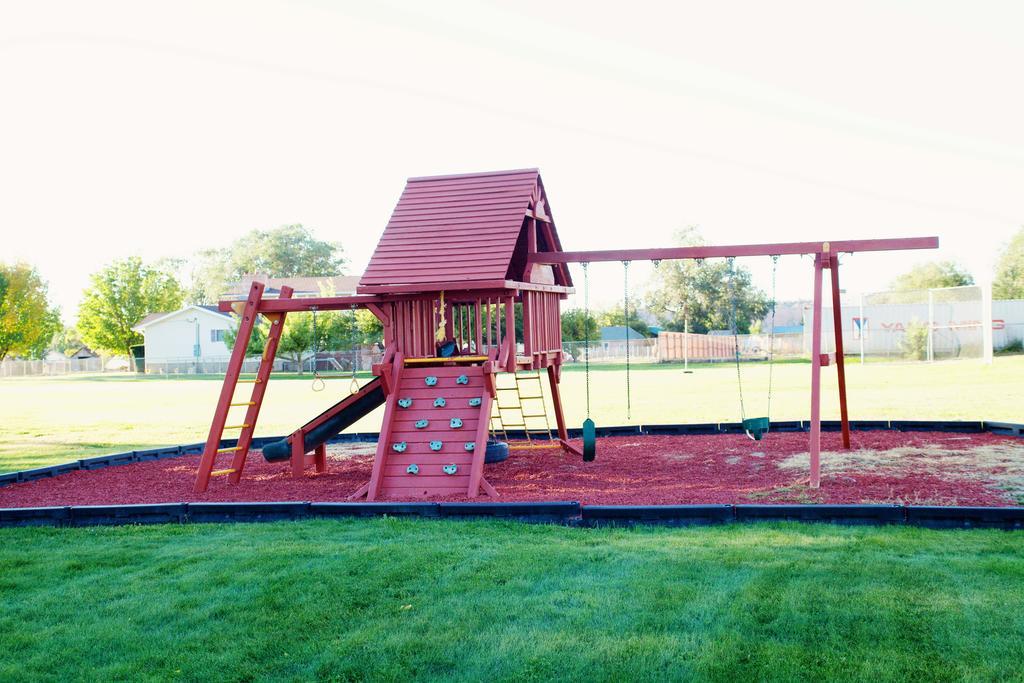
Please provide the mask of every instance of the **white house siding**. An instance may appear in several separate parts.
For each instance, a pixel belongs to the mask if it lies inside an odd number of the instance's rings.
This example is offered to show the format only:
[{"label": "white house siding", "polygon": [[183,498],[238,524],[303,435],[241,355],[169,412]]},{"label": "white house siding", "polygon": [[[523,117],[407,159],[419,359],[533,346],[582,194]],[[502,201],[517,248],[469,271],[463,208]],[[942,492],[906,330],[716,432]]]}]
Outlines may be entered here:
[{"label": "white house siding", "polygon": [[192,320],[198,319],[199,325],[200,357],[205,361],[227,361],[231,352],[223,341],[212,341],[212,334],[216,331],[227,331],[231,324],[230,318],[201,308],[188,308],[169,315],[146,326],[143,331],[145,342],[145,357],[147,366],[172,363],[188,362],[194,358],[195,324]]}]

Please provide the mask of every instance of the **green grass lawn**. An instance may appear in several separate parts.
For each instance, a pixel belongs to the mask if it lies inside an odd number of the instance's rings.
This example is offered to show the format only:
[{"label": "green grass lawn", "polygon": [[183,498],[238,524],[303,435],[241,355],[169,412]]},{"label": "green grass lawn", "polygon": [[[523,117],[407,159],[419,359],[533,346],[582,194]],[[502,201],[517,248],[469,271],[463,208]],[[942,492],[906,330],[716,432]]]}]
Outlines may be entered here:
[{"label": "green grass lawn", "polygon": [[[204,441],[220,388],[220,378],[168,378],[121,374],[0,380],[0,471],[10,471],[112,452]],[[991,367],[972,361],[944,363],[852,363],[847,367],[851,417],[861,419],[986,419],[1024,422],[1024,356],[999,357]],[[591,366],[591,412],[598,425],[732,421],[740,419],[735,366],[723,364],[694,366],[692,374],[684,374],[679,366],[635,365],[632,375],[632,418],[626,417],[625,374],[622,366]],[[272,380],[261,415],[258,434],[286,434],[347,394],[348,380],[328,382],[327,391],[313,393],[309,377]],[[810,365],[803,363],[780,363],[775,366],[771,417],[780,420],[809,418]],[[761,363],[742,367],[748,416],[764,415],[767,410],[768,366]],[[563,391],[568,423],[579,426],[585,416],[584,373],[578,364],[563,372]],[[824,368],[823,416],[827,419],[839,418],[834,368]],[[351,428],[356,431],[375,431],[380,427],[380,409]],[[252,385],[240,385],[238,396]]]},{"label": "green grass lawn", "polygon": [[469,680],[1020,680],[1024,649],[1024,534],[994,531],[939,532],[909,528],[847,528],[818,525],[764,525],[682,529],[593,530],[505,523],[379,519],[268,524],[0,530],[0,679],[5,680],[397,680],[422,679]]}]

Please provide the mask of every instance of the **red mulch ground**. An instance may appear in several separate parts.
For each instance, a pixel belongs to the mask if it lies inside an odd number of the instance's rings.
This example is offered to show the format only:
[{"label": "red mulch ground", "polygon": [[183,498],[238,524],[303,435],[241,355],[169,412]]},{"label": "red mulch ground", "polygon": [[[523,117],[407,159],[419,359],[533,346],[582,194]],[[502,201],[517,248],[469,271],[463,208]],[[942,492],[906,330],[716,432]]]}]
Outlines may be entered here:
[{"label": "red mulch ground", "polygon": [[[575,500],[585,504],[793,503],[885,503],[1004,506],[1017,504],[1004,463],[1000,467],[973,456],[974,451],[994,447],[1015,462],[1024,463],[1024,440],[987,434],[904,433],[883,431],[853,433],[853,447],[865,451],[857,463],[834,466],[827,452],[823,454],[823,481],[819,491],[807,488],[806,433],[773,433],[758,444],[741,435],[613,437],[598,440],[598,459],[590,464],[556,450],[514,450],[508,461],[485,467],[485,475],[506,501],[542,501]],[[0,507],[205,501],[343,501],[369,477],[374,445],[342,443],[329,449],[329,473],[292,480],[286,463],[268,464],[256,453],[250,455],[242,483],[231,487],[224,478],[215,479],[208,493],[196,495],[192,491],[198,455],[66,474],[50,479],[0,488]],[[839,434],[823,434],[823,451],[839,451]],[[884,450],[907,447],[928,452],[884,456]],[[804,456],[800,466],[781,465],[796,453]],[[1021,470],[1014,465],[1010,474],[1018,478]]]}]

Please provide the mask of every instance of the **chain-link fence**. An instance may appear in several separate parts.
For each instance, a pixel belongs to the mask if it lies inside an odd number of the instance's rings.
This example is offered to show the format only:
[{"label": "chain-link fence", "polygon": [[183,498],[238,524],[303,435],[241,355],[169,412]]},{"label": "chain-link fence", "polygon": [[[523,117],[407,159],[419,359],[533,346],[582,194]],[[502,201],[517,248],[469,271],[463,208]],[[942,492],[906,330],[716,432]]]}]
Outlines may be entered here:
[{"label": "chain-link fence", "polygon": [[[606,341],[590,341],[589,346],[589,359],[591,363],[614,363],[625,362],[628,343],[630,362],[656,362],[656,339],[645,339]],[[584,362],[585,342],[563,342],[562,346],[564,363]]]},{"label": "chain-link fence", "polygon": [[[344,373],[369,371],[374,363],[379,363],[382,359],[383,354],[377,347],[366,347],[347,351],[294,354],[279,354],[274,361],[274,372],[303,372],[312,373],[314,370],[322,374],[333,374]],[[230,359],[229,355],[220,357],[196,358],[187,357],[175,358],[141,359],[140,368],[148,374],[179,375],[210,374],[225,374]],[[246,359],[243,364],[242,373],[254,373],[258,370],[261,360],[258,355]]]},{"label": "chain-link fence", "polygon": [[80,359],[74,358],[41,360],[7,359],[0,362],[0,378],[7,378],[33,376],[56,376],[84,373],[121,372],[129,370],[130,366],[127,360],[121,357],[93,357]]}]

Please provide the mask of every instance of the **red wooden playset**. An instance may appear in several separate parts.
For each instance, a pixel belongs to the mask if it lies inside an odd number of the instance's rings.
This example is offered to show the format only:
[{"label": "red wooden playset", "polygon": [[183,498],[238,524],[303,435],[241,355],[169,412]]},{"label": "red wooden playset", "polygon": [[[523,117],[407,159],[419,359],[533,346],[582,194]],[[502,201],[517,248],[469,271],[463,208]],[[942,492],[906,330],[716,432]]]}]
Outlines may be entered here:
[{"label": "red wooden playset", "polygon": [[[844,446],[850,447],[839,305],[838,254],[844,252],[936,248],[937,237],[919,238],[568,252],[562,250],[543,184],[536,169],[409,179],[354,296],[295,299],[286,287],[277,299],[263,299],[263,284],[253,283],[246,302],[220,302],[221,309],[241,316],[238,333],[196,478],[195,491],[206,491],[212,476],[226,476],[231,483],[240,482],[286,316],[291,312],[367,308],[384,324],[384,359],[373,367],[374,379],[279,442],[263,448],[267,460],[290,460],[293,475],[300,476],[312,465],[318,473],[326,470],[325,441],[380,405],[385,407],[371,478],[352,497],[370,500],[448,495],[498,495],[484,476],[484,462],[497,373],[529,369],[547,372],[559,444],[567,453],[582,454],[568,439],[559,388],[562,360],[560,301],[573,291],[568,263],[809,254],[814,256],[811,411],[811,485],[817,487],[820,474],[820,367],[836,364]],[[245,349],[259,315],[271,322],[268,339],[256,378],[240,379]],[[835,354],[821,354],[822,278],[825,269],[830,270],[836,344]],[[254,384],[249,399],[237,400],[234,393],[239,383]],[[240,430],[236,445],[221,447],[226,430]],[[228,426],[229,412],[237,407],[246,409],[240,423]],[[215,469],[218,456],[231,455],[231,466]],[[522,329],[516,330],[515,304],[522,304]]]}]

